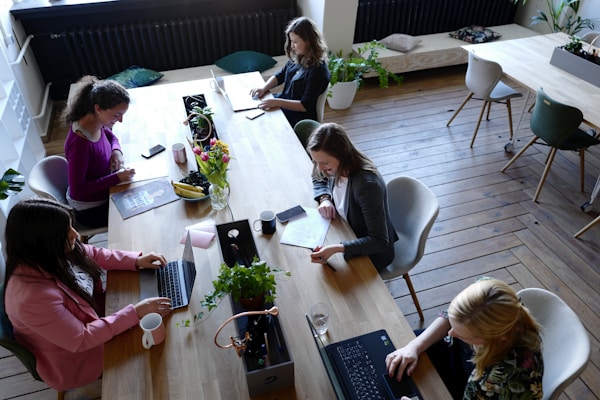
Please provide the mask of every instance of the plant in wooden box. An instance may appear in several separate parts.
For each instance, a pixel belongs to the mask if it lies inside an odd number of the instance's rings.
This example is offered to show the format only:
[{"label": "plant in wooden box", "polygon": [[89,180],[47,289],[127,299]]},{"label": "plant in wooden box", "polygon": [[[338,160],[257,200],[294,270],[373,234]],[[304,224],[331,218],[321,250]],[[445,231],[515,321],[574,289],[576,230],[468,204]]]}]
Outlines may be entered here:
[{"label": "plant in wooden box", "polygon": [[336,53],[329,53],[328,67],[331,75],[330,82],[331,87],[328,93],[328,100],[329,106],[333,109],[343,109],[348,108],[351,104],[357,91],[361,85],[366,74],[375,73],[378,79],[380,88],[388,88],[390,78],[398,84],[402,84],[403,76],[398,76],[386,70],[378,59],[378,49],[385,49],[384,45],[376,41],[372,41],[359,48],[357,53],[349,53],[345,58],[342,50]]}]

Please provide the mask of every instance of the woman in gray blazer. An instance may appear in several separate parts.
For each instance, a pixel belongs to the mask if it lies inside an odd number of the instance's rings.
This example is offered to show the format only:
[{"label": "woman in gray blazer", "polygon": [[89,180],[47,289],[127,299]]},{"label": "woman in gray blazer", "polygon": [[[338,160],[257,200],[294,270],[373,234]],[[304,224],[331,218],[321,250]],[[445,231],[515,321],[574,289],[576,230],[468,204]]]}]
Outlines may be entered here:
[{"label": "woman in gray blazer", "polygon": [[334,123],[327,123],[322,125],[311,134],[307,147],[315,166],[313,173],[314,199],[319,203],[318,211],[322,217],[332,219],[339,216],[347,221],[356,235],[356,239],[350,240],[316,249],[311,255],[311,261],[318,263],[323,263],[334,254],[342,251],[345,259],[364,255],[369,256],[375,267],[379,271],[391,263],[394,257],[394,243],[398,238],[389,217],[385,182],[372,162],[353,145],[342,126]]}]

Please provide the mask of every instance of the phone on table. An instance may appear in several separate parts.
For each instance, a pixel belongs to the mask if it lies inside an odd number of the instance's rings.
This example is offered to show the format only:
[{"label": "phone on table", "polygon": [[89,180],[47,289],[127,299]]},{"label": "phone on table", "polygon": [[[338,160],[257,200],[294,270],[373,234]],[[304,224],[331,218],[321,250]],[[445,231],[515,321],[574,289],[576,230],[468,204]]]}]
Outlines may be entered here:
[{"label": "phone on table", "polygon": [[159,144],[148,149],[148,151],[141,154],[144,158],[148,159],[165,150],[165,147]]},{"label": "phone on table", "polygon": [[298,216],[305,214],[307,212],[299,205],[293,207],[276,214],[276,218],[280,223],[284,223]]},{"label": "phone on table", "polygon": [[251,111],[246,114],[246,118],[250,120],[257,118],[265,113],[265,111],[260,109],[256,109],[256,110]]}]

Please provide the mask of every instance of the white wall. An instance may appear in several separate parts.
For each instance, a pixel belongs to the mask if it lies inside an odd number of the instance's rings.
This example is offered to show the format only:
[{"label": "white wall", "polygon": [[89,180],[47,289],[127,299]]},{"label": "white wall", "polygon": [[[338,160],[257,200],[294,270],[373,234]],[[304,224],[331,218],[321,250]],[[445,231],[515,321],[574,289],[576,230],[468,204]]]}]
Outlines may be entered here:
[{"label": "white wall", "polygon": [[314,20],[322,31],[328,46],[331,51],[336,52],[343,49],[345,53],[351,51],[353,42],[355,23],[358,4],[358,0],[298,0],[299,14],[306,16]]}]

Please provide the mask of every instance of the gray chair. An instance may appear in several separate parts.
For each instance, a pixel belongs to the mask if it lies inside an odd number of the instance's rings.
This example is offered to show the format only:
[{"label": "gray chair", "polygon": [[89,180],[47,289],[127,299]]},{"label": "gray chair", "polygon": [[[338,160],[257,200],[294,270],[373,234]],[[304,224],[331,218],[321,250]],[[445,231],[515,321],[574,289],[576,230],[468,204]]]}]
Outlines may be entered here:
[{"label": "gray chair", "polygon": [[325,104],[330,87],[330,84],[328,84],[324,91],[318,97],[316,105],[317,119],[318,122],[323,122]]},{"label": "gray chair", "polygon": [[[64,157],[58,156],[49,156],[39,161],[32,169],[27,180],[29,187],[36,195],[40,197],[54,200],[63,204],[68,204],[66,196],[68,185],[68,162]],[[93,228],[84,225],[75,220],[73,223],[74,227],[79,233],[83,242],[87,242],[94,234],[104,233],[108,231],[108,226]]]},{"label": "gray chair", "polygon": [[379,272],[381,277],[385,280],[393,279],[402,276],[405,280],[420,318],[423,322],[424,317],[413,286],[409,276],[409,271],[416,266],[423,256],[428,235],[439,212],[439,203],[436,196],[425,184],[414,178],[406,176],[402,176],[391,179],[387,185],[388,205],[390,218],[399,238],[394,244],[395,256],[393,262],[384,269]]},{"label": "gray chair", "polygon": [[[43,381],[39,375],[36,368],[36,359],[34,354],[28,349],[15,340],[13,331],[13,327],[5,311],[4,294],[4,283],[0,281],[0,345],[8,350],[16,356],[22,363],[35,380]],[[59,391],[57,394],[57,400],[64,400],[64,391]]]},{"label": "gray chair", "polygon": [[320,126],[319,122],[309,119],[305,119],[296,123],[293,129],[295,133],[304,148],[307,148],[308,140],[313,131]]},{"label": "gray chair", "polygon": [[517,294],[525,305],[543,328],[541,336],[543,341],[542,354],[544,362],[543,386],[543,400],[557,400],[562,393],[585,369],[590,359],[591,353],[591,347],[589,335],[575,312],[558,296],[546,290],[537,288],[528,288],[520,290]]},{"label": "gray chair", "polygon": [[445,126],[449,126],[470,99],[484,100],[477,124],[469,147],[473,147],[474,142],[485,110],[487,105],[487,111],[486,120],[489,120],[489,116],[492,103],[505,103],[507,108],[510,134],[510,140],[512,140],[513,134],[513,128],[511,106],[511,98],[522,97],[522,94],[516,91],[501,81],[502,73],[502,67],[498,63],[480,58],[471,51],[469,54],[465,83],[470,92]]},{"label": "gray chair", "polygon": [[532,200],[536,203],[556,154],[557,150],[563,150],[578,151],[580,156],[580,191],[584,191],[584,156],[586,148],[600,143],[600,141],[579,128],[583,120],[583,114],[579,109],[556,101],[551,98],[540,88],[537,93],[535,105],[530,121],[530,126],[535,136],[501,169],[502,173],[521,156],[526,150],[540,139],[547,145],[551,147],[545,163],[545,167]]}]

